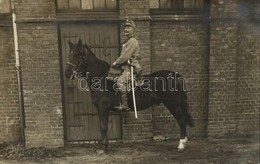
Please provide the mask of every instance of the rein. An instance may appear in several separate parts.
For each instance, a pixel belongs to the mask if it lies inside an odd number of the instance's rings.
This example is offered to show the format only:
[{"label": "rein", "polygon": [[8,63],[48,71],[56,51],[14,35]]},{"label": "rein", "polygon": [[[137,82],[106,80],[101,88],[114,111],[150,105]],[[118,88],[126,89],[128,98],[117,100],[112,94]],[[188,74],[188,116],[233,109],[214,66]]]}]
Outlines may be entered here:
[{"label": "rein", "polygon": [[[66,64],[72,67],[72,75],[70,77],[71,80],[75,78],[79,78],[82,77],[83,72],[81,72],[79,67],[83,64],[86,63],[87,63],[87,59],[90,58],[89,60],[91,60],[92,56],[96,58],[98,62],[102,60],[97,59],[94,53],[85,45],[81,46],[84,48],[82,53],[82,50],[81,53],[77,54],[74,54],[74,58],[75,56],[78,60],[78,63],[76,64],[73,63],[68,61],[67,63],[66,61]],[[104,76],[107,76],[108,71],[107,69],[107,72],[103,72]],[[87,54],[86,49],[89,53],[91,54],[88,54]],[[89,55],[91,56],[89,57],[88,55]]]},{"label": "rein", "polygon": [[69,66],[75,67],[75,65],[74,64],[70,62],[66,62],[66,64],[71,65]]},{"label": "rein", "polygon": [[73,78],[78,78],[82,77],[82,72],[79,72],[79,68],[78,70],[79,65],[80,65],[85,61],[82,61],[86,59],[83,57],[82,56],[80,60],[77,64],[77,65],[74,64],[70,62],[66,62],[66,64],[72,66],[72,72],[73,72],[70,78],[70,80],[75,79]]},{"label": "rein", "polygon": [[72,72],[73,72],[71,76],[70,75],[70,80],[72,80],[77,77],[78,77],[77,74],[78,76],[78,72],[76,68],[75,70],[75,65],[74,64],[70,62],[66,62],[66,64],[72,66]]}]

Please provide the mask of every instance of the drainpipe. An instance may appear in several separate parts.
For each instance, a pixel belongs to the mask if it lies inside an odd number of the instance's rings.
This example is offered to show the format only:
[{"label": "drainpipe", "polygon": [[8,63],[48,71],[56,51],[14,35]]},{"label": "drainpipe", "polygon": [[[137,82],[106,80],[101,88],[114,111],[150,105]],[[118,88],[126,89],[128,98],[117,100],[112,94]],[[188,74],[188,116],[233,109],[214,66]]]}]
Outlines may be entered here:
[{"label": "drainpipe", "polygon": [[25,144],[25,135],[24,131],[25,125],[25,116],[24,107],[23,90],[22,86],[21,69],[20,60],[18,44],[18,39],[17,30],[16,19],[15,8],[14,1],[16,0],[11,0],[11,8],[12,14],[13,32],[14,39],[15,55],[15,67],[17,74],[18,89],[19,103],[20,116],[21,122],[21,133],[22,143]]}]

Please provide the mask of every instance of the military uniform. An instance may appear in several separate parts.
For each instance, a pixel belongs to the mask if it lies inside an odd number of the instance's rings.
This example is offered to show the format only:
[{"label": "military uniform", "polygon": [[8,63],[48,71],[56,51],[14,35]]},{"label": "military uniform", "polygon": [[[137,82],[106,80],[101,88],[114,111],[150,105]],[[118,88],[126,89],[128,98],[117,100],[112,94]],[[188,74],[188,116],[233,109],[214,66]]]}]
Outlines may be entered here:
[{"label": "military uniform", "polygon": [[[123,71],[122,75],[118,77],[117,84],[118,88],[121,92],[122,96],[122,103],[123,105],[128,107],[127,100],[127,86],[128,82],[130,79],[130,75],[131,65],[128,64],[128,60],[130,60],[131,64],[134,66],[135,74],[139,74],[141,71],[141,66],[139,63],[139,58],[140,60],[139,53],[139,46],[138,42],[132,33],[126,36],[128,37],[124,43],[123,42],[121,54],[119,58],[112,64],[115,65],[121,65]],[[130,26],[134,28],[135,28],[135,23],[132,21],[127,20],[125,26]]]}]

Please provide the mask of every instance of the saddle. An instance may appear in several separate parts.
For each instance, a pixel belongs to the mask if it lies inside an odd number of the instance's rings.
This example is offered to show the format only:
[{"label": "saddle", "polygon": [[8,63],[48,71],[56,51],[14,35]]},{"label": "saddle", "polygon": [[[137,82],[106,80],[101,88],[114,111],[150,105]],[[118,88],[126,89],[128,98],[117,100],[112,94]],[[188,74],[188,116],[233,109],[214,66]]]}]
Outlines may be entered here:
[{"label": "saddle", "polygon": [[[110,67],[109,71],[108,72],[107,78],[110,80],[117,80],[120,75],[122,74],[123,70],[120,66],[115,66],[117,67]],[[144,78],[138,74],[139,75],[134,75],[134,78],[135,86],[142,86],[144,83]],[[130,80],[129,83],[131,82]]]},{"label": "saddle", "polygon": [[116,78],[117,78],[122,74],[123,70],[120,66],[116,66],[114,67],[110,67],[110,68],[108,72],[107,78],[113,80]]}]

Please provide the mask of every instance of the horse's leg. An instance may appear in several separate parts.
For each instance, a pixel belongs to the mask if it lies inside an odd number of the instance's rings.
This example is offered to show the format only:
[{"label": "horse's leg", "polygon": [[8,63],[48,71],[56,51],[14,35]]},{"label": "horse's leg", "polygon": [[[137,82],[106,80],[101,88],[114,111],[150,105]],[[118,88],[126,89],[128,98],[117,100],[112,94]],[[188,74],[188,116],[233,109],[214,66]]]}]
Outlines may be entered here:
[{"label": "horse's leg", "polygon": [[101,140],[100,142],[101,146],[101,150],[96,151],[99,153],[104,153],[106,151],[108,144],[108,138],[107,134],[108,130],[108,123],[109,113],[109,109],[106,108],[108,107],[104,105],[100,105],[98,109],[99,118],[100,126]]},{"label": "horse's leg", "polygon": [[181,134],[180,135],[180,139],[178,147],[179,152],[180,151],[184,150],[185,146],[185,145],[187,142],[187,137],[186,126],[187,128],[185,120],[185,115],[183,114],[179,114],[181,115],[176,115],[176,119],[180,127]]},{"label": "horse's leg", "polygon": [[180,104],[176,105],[177,104],[172,103],[172,101],[163,101],[163,104],[167,107],[170,112],[175,118],[180,128],[180,141],[178,146],[178,150],[184,150],[186,142],[187,142],[186,125],[185,117],[185,113],[182,109]]},{"label": "horse's leg", "polygon": [[178,119],[179,121],[178,122],[181,128],[181,134],[180,143],[178,147],[178,150],[183,150],[185,148],[185,144],[186,144],[188,139],[187,138],[187,134],[186,129],[187,125],[191,127],[194,125],[192,117],[189,113],[188,110],[188,106],[190,105],[188,105],[186,93],[185,93],[181,95],[183,96],[182,97],[180,105],[180,114],[181,112],[179,119]]},{"label": "horse's leg", "polygon": [[180,151],[184,150],[186,142],[187,142],[187,134],[186,127],[187,127],[185,119],[185,114],[182,110],[181,106],[177,106],[176,108],[176,112],[175,117],[177,121],[180,128],[180,139],[178,147],[179,152]]}]

